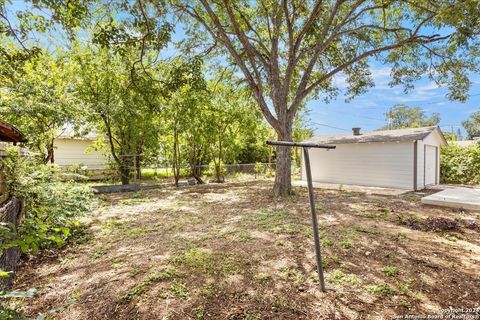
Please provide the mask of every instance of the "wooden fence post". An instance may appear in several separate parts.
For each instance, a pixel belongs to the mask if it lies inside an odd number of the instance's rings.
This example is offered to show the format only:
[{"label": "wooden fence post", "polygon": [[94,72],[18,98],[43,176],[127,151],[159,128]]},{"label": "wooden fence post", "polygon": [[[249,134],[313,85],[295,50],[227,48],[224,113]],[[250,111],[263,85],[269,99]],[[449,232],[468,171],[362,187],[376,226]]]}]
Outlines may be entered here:
[{"label": "wooden fence post", "polygon": [[[0,206],[0,222],[8,224],[14,228],[12,231],[16,233],[21,220],[25,213],[25,205],[23,200],[13,197],[12,197]],[[16,270],[17,270],[17,264],[20,257],[20,248],[16,246],[4,250],[0,257],[0,269],[11,272],[9,276],[10,277],[0,278],[0,291],[8,289],[12,286]],[[1,240],[0,244],[2,244]]]}]

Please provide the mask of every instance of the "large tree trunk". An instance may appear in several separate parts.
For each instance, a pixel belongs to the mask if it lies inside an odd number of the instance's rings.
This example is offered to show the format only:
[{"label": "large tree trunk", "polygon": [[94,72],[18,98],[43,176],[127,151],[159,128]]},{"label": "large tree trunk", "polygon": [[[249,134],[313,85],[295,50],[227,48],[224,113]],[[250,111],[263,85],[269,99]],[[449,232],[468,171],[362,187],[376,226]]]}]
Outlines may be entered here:
[{"label": "large tree trunk", "polygon": [[[286,147],[276,146],[276,171],[274,187],[274,194],[277,196],[284,196],[292,194],[291,183],[291,147]],[[287,123],[283,128],[283,132],[277,132],[279,141],[292,141],[292,125]]]},{"label": "large tree trunk", "polygon": [[47,154],[44,160],[45,165],[46,164],[51,163],[53,164],[55,160],[54,157],[54,141],[52,138],[51,142],[48,143],[47,148]]},{"label": "large tree trunk", "polygon": [[225,178],[222,172],[223,155],[222,150],[223,152],[223,147],[220,139],[219,146],[219,152],[217,162],[214,157],[215,172],[216,178],[216,182],[221,183],[225,182]]},{"label": "large tree trunk", "polygon": [[[25,208],[24,201],[16,198],[11,198],[0,207],[0,222],[9,224],[13,227],[12,231],[16,234],[20,222],[25,213]],[[9,277],[4,278],[0,277],[0,291],[2,291],[10,288],[13,282],[14,276],[17,268],[17,264],[20,257],[20,250],[18,246],[14,246],[4,250],[2,255],[0,257],[0,270],[11,272]],[[2,245],[2,241],[0,241],[0,245]]]},{"label": "large tree trunk", "polygon": [[197,164],[193,164],[191,167],[192,175],[196,180],[198,184],[205,184],[205,183],[201,177],[201,171],[199,170],[199,166]]},{"label": "large tree trunk", "polygon": [[131,166],[130,168],[131,162],[128,158],[128,155],[122,155],[121,158],[121,162],[119,165],[119,171],[121,179],[122,185],[128,185],[130,181],[130,174]]},{"label": "large tree trunk", "polygon": [[121,181],[122,185],[128,185],[130,180],[130,171],[128,167],[122,167],[121,169],[120,167],[120,171]]}]

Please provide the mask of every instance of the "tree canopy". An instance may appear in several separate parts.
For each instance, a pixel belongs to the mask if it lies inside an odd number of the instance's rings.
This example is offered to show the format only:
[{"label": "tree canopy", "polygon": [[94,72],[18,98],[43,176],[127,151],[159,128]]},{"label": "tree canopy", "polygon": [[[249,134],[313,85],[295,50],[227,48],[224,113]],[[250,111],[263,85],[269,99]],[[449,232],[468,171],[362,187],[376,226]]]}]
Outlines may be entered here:
[{"label": "tree canopy", "polygon": [[388,129],[414,128],[418,127],[433,126],[438,125],[440,121],[440,116],[438,113],[434,113],[427,117],[424,110],[420,107],[410,107],[403,105],[396,105],[386,112],[385,117],[386,117],[387,125],[380,129],[390,130]]},{"label": "tree canopy", "polygon": [[468,120],[464,121],[462,124],[465,129],[467,132],[467,139],[472,139],[475,137],[480,137],[480,111],[478,111],[471,114]]}]

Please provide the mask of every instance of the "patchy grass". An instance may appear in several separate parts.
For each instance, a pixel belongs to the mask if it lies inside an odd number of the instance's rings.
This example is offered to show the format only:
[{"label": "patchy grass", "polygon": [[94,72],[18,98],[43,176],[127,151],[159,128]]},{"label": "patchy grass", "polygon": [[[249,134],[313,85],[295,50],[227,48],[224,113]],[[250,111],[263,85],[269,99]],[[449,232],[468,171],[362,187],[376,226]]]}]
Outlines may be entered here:
[{"label": "patchy grass", "polygon": [[359,278],[356,275],[352,274],[346,274],[342,271],[338,269],[335,269],[332,273],[332,275],[331,282],[336,285],[341,286],[349,285],[354,286],[358,285],[360,282]]},{"label": "patchy grass", "polygon": [[388,276],[393,277],[394,277],[399,274],[398,268],[397,268],[393,266],[389,266],[382,268],[382,270],[381,271]]},{"label": "patchy grass", "polygon": [[458,210],[424,207],[419,200],[421,195],[410,193],[397,197],[387,197],[332,190],[316,190],[316,200],[327,293],[319,293],[308,197],[305,188],[295,188],[295,195],[284,198],[274,198],[271,193],[272,183],[268,180],[248,181],[242,177],[242,181],[180,188],[169,187],[132,193],[102,195],[101,205],[88,220],[87,241],[78,241],[57,252],[50,252],[36,260],[30,258],[22,263],[14,289],[25,291],[30,288],[38,288],[36,297],[12,301],[27,317],[36,318],[41,314],[61,319],[315,319],[320,315],[325,319],[367,319],[380,317],[387,319],[403,314],[431,314],[433,309],[453,307],[474,308],[480,300],[478,281],[480,266],[479,214]]},{"label": "patchy grass", "polygon": [[339,242],[339,246],[344,249],[348,249],[352,248],[352,243],[348,241],[344,241],[346,240]]},{"label": "patchy grass", "polygon": [[260,281],[267,281],[272,279],[272,276],[269,274],[265,272],[261,272],[255,275],[255,279],[256,279]]},{"label": "patchy grass", "polygon": [[171,268],[167,268],[159,272],[156,272],[149,275],[146,278],[136,285],[120,295],[121,300],[131,300],[139,296],[144,293],[147,288],[156,282],[174,278],[174,277],[180,275],[175,269]]},{"label": "patchy grass", "polygon": [[171,284],[170,289],[171,293],[172,293],[176,296],[182,298],[187,298],[189,297],[189,293],[185,284],[175,281]]},{"label": "patchy grass", "polygon": [[213,255],[208,251],[201,248],[194,247],[187,249],[180,252],[173,258],[173,263],[177,265],[182,265],[190,269],[196,270],[200,270],[205,272],[211,270],[213,261]]},{"label": "patchy grass", "polygon": [[371,293],[377,295],[383,296],[390,295],[394,293],[394,290],[387,284],[382,284],[380,285],[369,285],[365,286],[366,290]]}]

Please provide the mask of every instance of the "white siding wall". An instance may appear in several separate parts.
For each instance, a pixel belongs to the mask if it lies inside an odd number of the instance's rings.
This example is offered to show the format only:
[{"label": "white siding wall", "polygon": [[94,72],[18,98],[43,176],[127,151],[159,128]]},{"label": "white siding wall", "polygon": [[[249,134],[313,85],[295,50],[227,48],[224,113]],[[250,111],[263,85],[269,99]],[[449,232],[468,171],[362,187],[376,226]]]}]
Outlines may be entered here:
[{"label": "white siding wall", "polygon": [[[395,143],[371,143],[349,144],[338,144],[336,149],[328,151],[320,149],[310,149],[310,155],[313,181],[322,182],[359,185],[371,186],[400,188],[409,190],[413,189],[413,142]],[[302,162],[302,179],[306,180],[304,167]]]},{"label": "white siding wall", "polygon": [[103,169],[107,167],[107,159],[104,154],[91,148],[93,141],[89,140],[73,139],[55,139],[54,143],[55,147],[54,154],[54,163],[62,167],[67,167],[76,164],[86,165],[90,169]]}]

